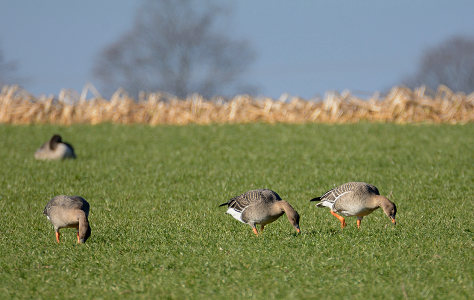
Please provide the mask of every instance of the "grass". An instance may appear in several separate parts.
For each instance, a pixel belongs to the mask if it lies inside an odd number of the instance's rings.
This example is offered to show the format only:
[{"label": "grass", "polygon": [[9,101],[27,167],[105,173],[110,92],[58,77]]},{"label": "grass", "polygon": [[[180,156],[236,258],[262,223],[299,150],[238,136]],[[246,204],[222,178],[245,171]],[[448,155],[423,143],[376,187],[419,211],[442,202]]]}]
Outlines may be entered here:
[{"label": "grass", "polygon": [[[51,125],[23,126],[0,125],[0,171],[0,294],[4,298],[221,298],[279,298],[469,299],[473,293],[473,237],[474,125],[403,125],[362,123],[355,125],[267,125],[263,124],[198,126],[80,125],[65,127]],[[347,218],[348,226],[341,231],[338,221],[325,209],[317,208],[308,201],[336,185],[352,180],[365,181],[375,185],[398,206],[396,227],[379,209],[364,219],[361,230],[357,230],[354,218]],[[224,213],[226,209],[218,205],[247,190],[264,187],[274,189],[300,213],[302,234],[298,236],[284,217],[269,225],[261,236],[255,238],[249,226],[238,222]],[[91,203],[90,222],[93,234],[86,244],[76,245],[74,229],[62,229],[62,244],[56,244],[52,227],[41,212],[50,198],[58,194],[81,195]],[[78,159],[74,161],[51,162],[35,161],[32,153],[54,133],[58,133],[75,146]]]}]

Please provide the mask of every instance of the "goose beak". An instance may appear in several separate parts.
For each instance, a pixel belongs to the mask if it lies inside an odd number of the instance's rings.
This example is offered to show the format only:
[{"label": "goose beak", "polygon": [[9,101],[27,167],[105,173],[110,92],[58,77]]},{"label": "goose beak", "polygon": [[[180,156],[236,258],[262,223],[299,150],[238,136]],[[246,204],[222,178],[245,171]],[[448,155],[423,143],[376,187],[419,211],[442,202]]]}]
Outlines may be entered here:
[{"label": "goose beak", "polygon": [[391,222],[395,225],[396,225],[396,221],[395,218],[391,218]]},{"label": "goose beak", "polygon": [[300,228],[296,228],[297,233],[299,234],[301,232]]}]

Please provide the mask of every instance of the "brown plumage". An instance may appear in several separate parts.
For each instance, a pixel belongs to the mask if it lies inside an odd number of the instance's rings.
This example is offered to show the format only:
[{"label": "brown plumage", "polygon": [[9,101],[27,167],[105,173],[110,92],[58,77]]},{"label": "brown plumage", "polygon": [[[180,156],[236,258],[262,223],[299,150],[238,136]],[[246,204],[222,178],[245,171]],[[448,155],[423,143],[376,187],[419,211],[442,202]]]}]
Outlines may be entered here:
[{"label": "brown plumage", "polygon": [[49,141],[45,143],[36,151],[34,155],[36,159],[41,160],[57,160],[71,158],[76,158],[73,146],[68,143],[62,141],[62,137],[56,133]]},{"label": "brown plumage", "polygon": [[282,200],[280,196],[274,191],[266,189],[260,189],[258,190],[252,190],[231,199],[227,202],[220,205],[221,206],[227,205],[228,207],[227,213],[231,215],[239,221],[250,225],[254,233],[258,235],[256,227],[257,223],[261,225],[261,231],[263,231],[264,226],[274,221],[285,213],[289,221],[295,228],[298,233],[300,232],[299,223],[299,215],[287,201]]},{"label": "brown plumage", "polygon": [[311,201],[321,201],[316,205],[319,207],[329,207],[332,213],[341,223],[343,229],[346,225],[345,220],[343,216],[357,216],[357,227],[360,228],[363,217],[371,213],[378,208],[381,207],[386,215],[391,219],[393,224],[396,224],[395,220],[396,210],[396,205],[385,197],[380,195],[378,189],[373,185],[363,182],[349,182],[330,190],[323,195],[310,200]]},{"label": "brown plumage", "polygon": [[90,205],[86,200],[78,196],[70,196],[60,195],[51,199],[46,206],[43,212],[51,222],[55,230],[57,243],[60,243],[60,236],[59,229],[69,227],[78,228],[77,237],[78,243],[83,243],[91,236],[91,229],[88,220]]}]

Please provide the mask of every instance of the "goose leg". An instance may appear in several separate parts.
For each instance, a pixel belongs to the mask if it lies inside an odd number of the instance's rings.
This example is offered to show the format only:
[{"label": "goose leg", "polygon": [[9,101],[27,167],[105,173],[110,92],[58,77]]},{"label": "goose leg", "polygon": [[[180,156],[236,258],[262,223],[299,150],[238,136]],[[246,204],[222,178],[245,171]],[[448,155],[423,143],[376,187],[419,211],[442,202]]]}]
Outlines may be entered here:
[{"label": "goose leg", "polygon": [[332,215],[336,217],[341,223],[341,228],[343,228],[347,225],[346,224],[344,217],[340,216],[331,210],[332,211],[330,211]]},{"label": "goose leg", "polygon": [[361,223],[362,219],[363,218],[358,217],[357,220],[357,227],[360,228]]},{"label": "goose leg", "polygon": [[60,235],[59,231],[54,232],[56,233],[56,237],[57,243],[60,243]]},{"label": "goose leg", "polygon": [[80,243],[79,232],[77,232],[77,243]]},{"label": "goose leg", "polygon": [[252,226],[253,233],[257,236],[258,236],[258,232],[255,226]]}]

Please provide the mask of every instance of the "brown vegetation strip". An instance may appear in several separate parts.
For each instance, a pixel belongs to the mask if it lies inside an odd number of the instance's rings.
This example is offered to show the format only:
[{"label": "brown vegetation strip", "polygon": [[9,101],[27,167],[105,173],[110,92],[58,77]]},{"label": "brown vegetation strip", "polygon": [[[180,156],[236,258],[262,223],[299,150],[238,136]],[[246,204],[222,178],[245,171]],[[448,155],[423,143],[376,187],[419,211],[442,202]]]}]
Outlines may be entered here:
[{"label": "brown vegetation strip", "polygon": [[160,93],[141,94],[138,102],[131,98],[123,91],[119,90],[108,101],[99,96],[92,99],[86,99],[87,89],[81,96],[62,91],[58,97],[51,96],[38,98],[15,86],[7,86],[2,88],[0,95],[0,123],[17,124],[38,124],[45,123],[66,125],[79,123],[88,124],[96,124],[106,122],[125,124],[137,123],[154,125],[161,124],[177,124],[246,123],[255,122],[278,123],[350,123],[359,121],[409,123],[423,122],[440,123],[468,123],[474,121],[474,94],[455,93],[441,85],[435,93],[422,88],[412,90],[396,86],[383,98],[375,96],[366,100],[358,98],[348,93],[339,94],[331,93],[319,101],[308,101],[298,98],[291,98],[283,101],[266,98],[253,98],[249,96],[237,96],[229,100],[217,99],[207,100],[198,95],[194,95],[182,100]]}]

